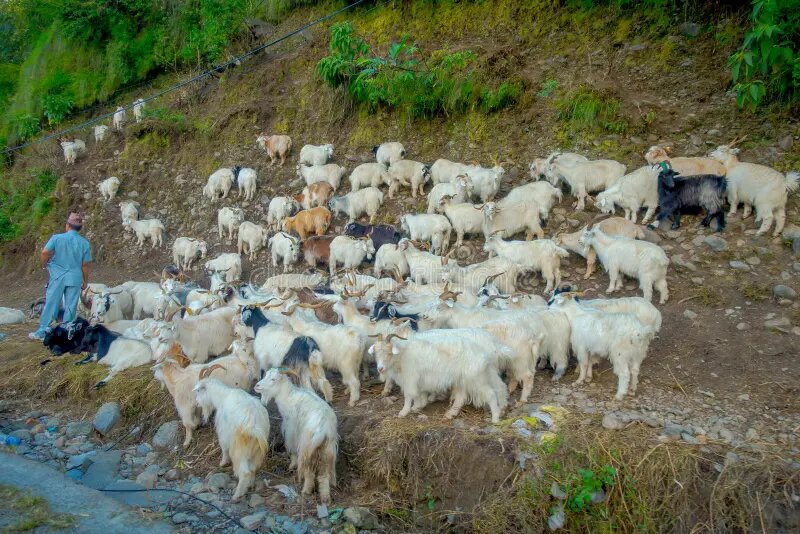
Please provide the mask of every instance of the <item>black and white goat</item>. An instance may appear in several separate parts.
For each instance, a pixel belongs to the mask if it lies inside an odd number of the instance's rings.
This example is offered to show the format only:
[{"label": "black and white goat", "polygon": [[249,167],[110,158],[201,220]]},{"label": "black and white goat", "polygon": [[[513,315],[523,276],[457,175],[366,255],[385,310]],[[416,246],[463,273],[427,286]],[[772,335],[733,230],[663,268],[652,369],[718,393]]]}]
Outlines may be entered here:
[{"label": "black and white goat", "polygon": [[706,212],[701,222],[702,226],[709,226],[712,218],[716,218],[717,224],[717,232],[724,230],[725,222],[724,206],[727,186],[726,177],[714,175],[682,176],[666,164],[663,164],[658,176],[658,192],[660,211],[656,219],[656,226],[668,217],[673,219],[672,229],[679,229],[681,211],[687,208],[703,208]]},{"label": "black and white goat", "polygon": [[110,367],[108,375],[96,384],[94,388],[98,389],[103,386],[115,375],[123,370],[141,365],[149,364],[153,360],[151,347],[146,343],[142,341],[125,337],[113,332],[104,326],[99,324],[85,328],[80,350],[89,353],[86,357],[75,363],[81,365],[94,360]]}]

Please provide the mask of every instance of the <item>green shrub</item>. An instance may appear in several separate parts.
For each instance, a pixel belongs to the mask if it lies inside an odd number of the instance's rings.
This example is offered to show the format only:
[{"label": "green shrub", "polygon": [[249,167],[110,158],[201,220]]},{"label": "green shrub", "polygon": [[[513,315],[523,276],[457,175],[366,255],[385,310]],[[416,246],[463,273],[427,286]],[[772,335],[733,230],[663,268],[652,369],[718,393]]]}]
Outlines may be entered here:
[{"label": "green shrub", "polygon": [[383,106],[401,110],[413,117],[425,118],[443,114],[462,113],[476,108],[490,112],[514,105],[523,89],[521,82],[503,82],[496,88],[489,87],[477,81],[476,56],[470,51],[437,54],[424,61],[417,57],[418,47],[405,36],[398,42],[391,43],[385,56],[373,54],[369,45],[362,39],[355,36],[352,25],[348,22],[334,25],[331,29],[330,54],[317,63],[317,73],[331,87],[345,86],[353,100],[373,110]]},{"label": "green shrub", "polygon": [[745,35],[743,45],[729,57],[729,63],[739,108],[747,107],[754,110],[763,102],[769,100],[794,101],[800,94],[800,0],[754,0],[752,4],[751,18],[753,26]]},{"label": "green shrub", "polygon": [[600,94],[595,90],[581,86],[574,94],[558,101],[557,106],[559,113],[559,120],[563,121],[570,131],[624,133],[628,127],[628,122],[619,116],[620,103],[618,99]]}]

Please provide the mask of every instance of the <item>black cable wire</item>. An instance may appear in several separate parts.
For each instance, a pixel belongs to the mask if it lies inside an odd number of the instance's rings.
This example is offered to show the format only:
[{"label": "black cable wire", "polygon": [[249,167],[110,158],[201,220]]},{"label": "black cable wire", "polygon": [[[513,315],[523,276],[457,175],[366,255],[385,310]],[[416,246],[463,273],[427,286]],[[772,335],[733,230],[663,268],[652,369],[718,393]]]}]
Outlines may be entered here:
[{"label": "black cable wire", "polygon": [[197,497],[191,493],[169,488],[153,488],[151,489],[104,489],[98,490],[103,492],[124,493],[157,491],[170,492],[186,495],[200,502],[212,507],[221,513],[225,517],[242,528],[251,532],[256,532],[246,528],[237,520],[225,513],[222,509],[211,503]]},{"label": "black cable wire", "polygon": [[[366,0],[356,0],[343,7],[304,25],[297,29],[274,40],[256,47],[218,66],[205,70],[196,76],[167,88],[141,100],[144,104],[185,86],[217,73],[223,72],[234,65],[238,66],[243,60],[296,35],[309,28],[325,21],[364,2]],[[83,128],[97,123],[114,115],[117,111],[113,111],[68,128],[58,131],[35,140],[12,147],[5,148],[4,152],[7,154],[51,139],[60,137]],[[133,109],[133,103],[122,107],[126,110]]]}]

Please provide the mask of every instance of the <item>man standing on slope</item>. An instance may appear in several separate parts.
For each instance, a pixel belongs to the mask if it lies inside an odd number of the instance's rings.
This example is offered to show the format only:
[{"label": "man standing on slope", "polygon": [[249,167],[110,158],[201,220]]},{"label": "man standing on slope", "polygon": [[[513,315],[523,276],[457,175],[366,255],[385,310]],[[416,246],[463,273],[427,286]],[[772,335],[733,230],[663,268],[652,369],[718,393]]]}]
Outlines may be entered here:
[{"label": "man standing on slope", "polygon": [[42,312],[39,327],[36,331],[29,334],[31,340],[42,340],[46,329],[57,317],[63,296],[64,304],[63,322],[67,322],[76,318],[76,310],[81,291],[88,286],[88,263],[92,261],[89,242],[79,234],[83,224],[83,217],[76,213],[70,213],[66,224],[65,233],[52,235],[40,254],[42,267],[49,270],[49,280],[46,291],[44,308]]}]

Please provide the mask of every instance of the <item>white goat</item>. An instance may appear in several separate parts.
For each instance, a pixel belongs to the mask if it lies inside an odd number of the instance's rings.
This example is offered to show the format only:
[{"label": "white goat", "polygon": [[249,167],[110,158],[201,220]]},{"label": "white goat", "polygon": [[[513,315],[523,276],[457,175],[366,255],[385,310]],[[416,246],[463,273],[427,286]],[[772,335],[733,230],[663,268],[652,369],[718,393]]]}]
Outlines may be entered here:
[{"label": "white goat", "polygon": [[152,244],[152,248],[163,245],[163,233],[165,228],[159,219],[147,219],[141,220],[123,219],[123,227],[127,230],[132,230],[135,234],[140,248],[143,247],[146,239],[150,238]]},{"label": "white goat", "polygon": [[634,395],[638,385],[638,377],[641,364],[646,357],[649,344],[655,334],[652,328],[641,323],[632,313],[612,313],[579,306],[571,294],[560,294],[555,297],[552,306],[566,314],[569,318],[571,325],[571,335],[570,340],[578,361],[580,371],[579,378],[574,382],[575,386],[592,380],[592,358],[604,357],[609,359],[618,378],[618,385],[615,399],[622,400],[627,393]]},{"label": "white goat", "polygon": [[433,282],[440,283],[446,268],[449,263],[448,258],[444,258],[425,251],[418,250],[408,239],[402,239],[398,244],[398,249],[403,252],[409,269],[409,276],[415,283],[420,284]]},{"label": "white goat", "polygon": [[299,164],[304,165],[324,165],[333,158],[334,148],[333,144],[327,144],[323,145],[304,145],[301,149],[299,157]]},{"label": "white goat", "polygon": [[563,197],[561,190],[544,181],[537,181],[514,188],[502,199],[497,202],[497,206],[502,209],[520,203],[529,203],[538,205],[540,218],[546,221],[549,216],[549,212],[556,203],[561,201]]},{"label": "white goat", "polygon": [[278,232],[268,240],[268,245],[271,251],[272,263],[272,267],[277,267],[280,258],[283,263],[283,272],[287,272],[290,266],[298,261],[300,252],[300,243],[299,239],[284,232]]},{"label": "white goat", "polygon": [[333,276],[336,270],[337,264],[341,263],[344,269],[356,269],[365,259],[370,260],[376,252],[372,240],[368,238],[364,239],[355,238],[348,236],[337,236],[331,241],[330,248],[329,263],[330,275]]},{"label": "white goat", "polygon": [[542,239],[535,241],[504,241],[497,235],[493,235],[485,243],[483,250],[490,253],[490,257],[494,253],[519,265],[524,269],[536,271],[541,273],[546,282],[545,293],[549,293],[554,287],[558,287],[561,282],[560,266],[561,258],[566,258],[570,255],[568,251],[557,246],[552,240]]},{"label": "white goat", "polygon": [[499,422],[501,414],[507,403],[508,394],[506,386],[499,377],[498,364],[499,355],[492,353],[471,338],[472,331],[465,335],[461,330],[434,330],[415,334],[407,340],[390,335],[384,340],[373,344],[369,350],[375,356],[379,373],[401,386],[404,398],[404,406],[397,416],[405,417],[414,409],[420,409],[426,405],[430,397],[452,391],[453,402],[445,417],[451,419],[457,416],[462,408],[468,401],[478,407],[486,406],[490,408],[492,422]]},{"label": "white goat", "polygon": [[307,186],[318,182],[325,182],[330,184],[336,191],[340,186],[342,177],[347,173],[346,169],[334,163],[308,166],[300,164],[296,166],[298,176],[304,179]]},{"label": "white goat", "polygon": [[444,159],[437,159],[431,166],[430,170],[431,180],[434,185],[441,183],[451,183],[455,181],[458,176],[465,175],[469,167],[469,165]]},{"label": "white goat", "polygon": [[620,274],[638,279],[644,298],[651,301],[653,292],[653,285],[658,290],[660,297],[660,304],[664,304],[669,298],[669,294],[666,276],[669,260],[661,247],[649,242],[622,237],[610,236],[595,227],[584,231],[579,241],[580,246],[591,246],[596,252],[598,257],[609,275],[610,282],[606,292],[610,293],[622,288],[623,278]]},{"label": "white goat", "polygon": [[120,182],[119,178],[115,177],[109,177],[98,184],[98,188],[103,198],[104,202],[107,202],[113,200],[119,190]]},{"label": "white goat", "polygon": [[330,502],[330,485],[336,485],[336,472],[335,467],[338,448],[337,420],[335,412],[326,402],[307,390],[294,386],[286,375],[275,369],[270,369],[254,388],[261,396],[262,403],[266,406],[270,400],[274,400],[282,418],[281,429],[284,440],[284,445],[291,458],[290,468],[296,468],[298,484],[302,478],[302,494],[307,495],[312,492],[316,481],[320,500],[324,505]]},{"label": "white goat", "polygon": [[629,313],[635,315],[639,321],[648,326],[652,327],[655,333],[659,333],[662,322],[662,316],[659,310],[649,301],[641,297],[622,297],[611,299],[600,299],[580,300],[578,301],[582,306],[589,307],[610,313]]},{"label": "white goat", "polygon": [[106,323],[107,328],[109,323],[120,321],[131,317],[134,309],[132,294],[123,287],[117,287],[97,292],[87,287],[88,292],[93,295],[91,303],[90,318],[92,322]]},{"label": "white goat", "polygon": [[530,177],[535,180],[539,180],[544,177],[547,178],[549,166],[554,161],[558,159],[561,164],[566,165],[573,165],[576,163],[589,162],[588,158],[579,154],[566,152],[553,152],[545,158],[538,158],[528,165]]},{"label": "white goat", "polygon": [[397,244],[385,243],[376,251],[374,266],[374,275],[379,278],[385,272],[392,272],[397,271],[402,276],[409,274],[409,266],[404,253]]},{"label": "white goat", "polygon": [[547,177],[551,184],[555,186],[560,178],[569,185],[572,194],[578,198],[576,208],[583,211],[585,204],[585,200],[589,193],[607,189],[626,173],[626,166],[613,160],[597,160],[586,162],[579,162],[572,165],[567,165],[558,158],[549,165]]},{"label": "white goat", "polygon": [[364,187],[377,187],[381,185],[391,185],[392,181],[386,166],[381,163],[364,163],[356,167],[350,175],[349,180],[351,187],[351,191],[355,192]]},{"label": "white goat", "polygon": [[206,186],[203,189],[203,195],[213,201],[217,199],[219,194],[222,198],[226,198],[235,180],[235,178],[233,170],[229,168],[220,168],[209,176]]},{"label": "white goat", "polygon": [[349,391],[349,405],[354,407],[360,398],[360,382],[358,376],[364,352],[366,348],[366,338],[358,329],[344,325],[330,325],[316,321],[307,321],[295,315],[292,315],[293,307],[286,311],[289,315],[289,324],[298,333],[312,338],[319,347],[323,357],[323,365],[325,369],[336,370],[341,374],[343,383]]},{"label": "white goat", "polygon": [[320,285],[323,281],[323,276],[318,272],[308,274],[299,274],[293,273],[276,275],[268,278],[260,288],[261,291],[273,291],[280,288],[291,289],[312,288]]},{"label": "white goat", "polygon": [[105,138],[109,129],[108,125],[98,125],[94,127],[94,132],[95,142],[98,143],[102,142]]},{"label": "white goat", "polygon": [[215,258],[206,262],[204,266],[207,271],[224,273],[225,282],[231,283],[241,279],[242,269],[240,253],[224,253],[219,255]]},{"label": "white goat", "polygon": [[789,192],[797,192],[800,175],[796,172],[790,172],[785,175],[767,166],[739,161],[737,155],[739,150],[727,145],[718,147],[710,156],[724,165],[726,170],[728,200],[731,206],[729,216],[735,215],[739,201],[744,203],[743,219],[749,215],[751,205],[756,209],[756,222],[761,221],[761,225],[756,235],[761,235],[769,231],[774,218],[776,225],[772,236],[779,236],[783,230],[786,218],[786,204]]},{"label": "white goat", "polygon": [[269,135],[262,133],[256,137],[256,144],[266,151],[271,161],[270,166],[274,165],[276,158],[280,158],[280,165],[283,166],[287,157],[291,151],[292,147],[292,140],[290,136],[286,135]]},{"label": "white goat", "polygon": [[445,216],[449,221],[456,234],[455,248],[461,247],[465,235],[470,234],[478,234],[483,233],[484,219],[481,207],[469,203],[457,204],[453,204],[450,197],[445,196],[439,201]]},{"label": "white goat", "polygon": [[[586,228],[573,233],[557,235],[554,239],[554,243],[587,259],[587,268],[583,279],[588,279],[594,271],[596,260],[596,253],[592,247],[585,247],[579,244],[580,237]],[[644,229],[630,221],[621,217],[610,217],[594,224],[594,226],[598,228],[606,234],[613,236],[623,236],[632,239],[645,239],[645,234]]]},{"label": "white goat", "polygon": [[176,311],[166,318],[167,324],[162,327],[160,335],[162,342],[172,340],[180,344],[184,354],[194,363],[205,363],[210,356],[218,356],[227,351],[234,339],[232,321],[237,314],[237,310],[229,307],[224,307],[196,316],[188,315],[182,318]]},{"label": "white goat", "polygon": [[138,209],[140,206],[138,202],[132,201],[124,201],[119,204],[122,220],[128,219],[133,220],[138,220],[139,216]]},{"label": "white goat", "polygon": [[159,284],[151,282],[127,282],[120,286],[128,290],[132,296],[134,306],[132,315],[132,319],[141,319],[143,315],[149,317],[153,317],[156,307],[157,297],[161,295],[162,291]]},{"label": "white goat", "polygon": [[380,145],[373,147],[372,151],[375,156],[378,163],[386,167],[387,167],[405,158],[406,152],[404,146],[399,142],[385,142]]},{"label": "white goat", "polygon": [[545,237],[540,222],[540,210],[537,204],[530,202],[522,202],[501,207],[496,202],[487,202],[481,207],[482,217],[482,228],[485,240],[498,232],[502,237],[507,238],[524,231],[527,240],[531,240],[535,234],[538,239]]},{"label": "white goat", "polygon": [[627,219],[636,224],[639,209],[644,206],[647,210],[641,224],[646,224],[653,216],[658,205],[658,182],[659,168],[649,165],[641,167],[633,172],[622,176],[613,186],[597,194],[596,206],[604,213],[614,213],[616,205],[624,210],[626,220]]},{"label": "white goat", "polygon": [[244,201],[251,201],[255,194],[257,186],[257,174],[254,168],[246,168],[234,167],[233,172],[237,180],[238,196],[241,197],[244,191]]},{"label": "white goat", "polygon": [[365,213],[369,218],[370,225],[373,223],[384,200],[383,192],[375,187],[367,187],[338,197],[334,197],[329,201],[328,206],[334,215],[341,213],[347,215],[349,222],[353,222]]},{"label": "white goat", "polygon": [[205,241],[187,237],[178,237],[173,244],[173,262],[179,270],[188,270],[192,269],[193,264],[196,260],[205,258],[209,247]]},{"label": "white goat", "polygon": [[429,241],[431,244],[431,249],[434,254],[443,254],[447,252],[451,234],[453,228],[447,217],[437,214],[405,214],[400,219],[400,225],[402,232],[406,233],[412,241]]},{"label": "white goat", "polygon": [[411,160],[402,159],[394,162],[389,168],[388,172],[392,180],[388,193],[389,198],[393,198],[400,185],[411,187],[412,194],[412,198],[417,198],[417,193],[422,194],[424,185],[430,178],[430,166]]},{"label": "white goat", "polygon": [[499,164],[491,168],[486,168],[476,165],[469,165],[465,174],[470,178],[473,184],[473,194],[479,198],[483,202],[492,201],[498,192],[501,182],[505,174],[505,170],[501,165],[503,164]]},{"label": "white goat", "polygon": [[69,165],[74,164],[78,157],[82,155],[85,151],[85,144],[81,139],[76,139],[72,141],[63,140],[60,144],[64,154],[65,162]]},{"label": "white goat", "polygon": [[441,199],[446,196],[451,197],[451,204],[457,204],[470,202],[473,191],[473,187],[471,179],[465,175],[461,175],[453,182],[444,182],[434,185],[428,195],[428,201],[427,214],[433,214],[441,211]]},{"label": "white goat", "polygon": [[198,404],[201,408],[204,420],[208,421],[211,413],[215,411],[215,428],[222,455],[220,466],[225,466],[231,461],[234,473],[239,480],[231,502],[238,502],[253,483],[255,474],[261,465],[269,449],[269,414],[259,400],[248,393],[236,388],[230,388],[218,380],[211,378],[206,378],[198,382],[194,389]]},{"label": "white goat", "polygon": [[114,128],[118,130],[122,129],[126,121],[126,112],[124,108],[120,106],[118,106],[115,111],[112,122]]},{"label": "white goat", "polygon": [[228,232],[229,241],[233,241],[234,233],[238,231],[239,227],[244,220],[244,211],[240,208],[224,207],[218,210],[218,215],[217,220],[219,237],[221,240],[226,229]]},{"label": "white goat", "polygon": [[199,425],[199,419],[197,415],[198,406],[194,390],[199,380],[209,377],[217,379],[231,388],[237,388],[248,391],[258,376],[258,369],[255,360],[248,355],[246,351],[238,351],[229,356],[218,358],[208,364],[190,364],[185,367],[171,357],[182,357],[179,344],[174,343],[169,346],[170,353],[159,363],[153,366],[154,378],[166,387],[173,399],[177,411],[185,430],[185,436],[183,447],[188,447],[192,440],[193,432]]},{"label": "white goat", "polygon": [[280,228],[284,219],[294,215],[300,210],[300,206],[298,202],[290,197],[286,196],[279,196],[271,199],[268,209],[267,222],[269,228],[274,229]]},{"label": "white goat", "polygon": [[144,116],[145,105],[145,101],[140,98],[135,100],[133,104],[133,110],[134,118],[137,123],[141,122]]},{"label": "white goat", "polygon": [[266,247],[269,236],[267,231],[262,225],[258,225],[248,221],[245,221],[240,224],[238,231],[238,253],[241,254],[249,253],[249,258],[251,262],[255,261],[258,253],[262,248]]}]

